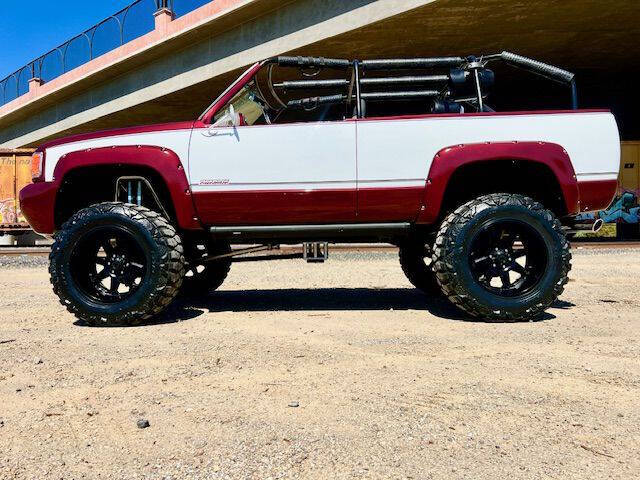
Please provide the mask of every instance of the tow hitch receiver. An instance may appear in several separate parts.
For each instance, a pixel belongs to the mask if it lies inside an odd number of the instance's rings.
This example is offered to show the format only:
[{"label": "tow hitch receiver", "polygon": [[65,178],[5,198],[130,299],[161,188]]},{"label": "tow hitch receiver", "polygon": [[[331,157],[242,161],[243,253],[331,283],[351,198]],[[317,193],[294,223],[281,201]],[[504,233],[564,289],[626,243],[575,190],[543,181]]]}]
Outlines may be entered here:
[{"label": "tow hitch receiver", "polygon": [[324,263],[328,258],[328,242],[319,243],[321,242],[315,242],[311,243],[303,243],[303,256],[304,260],[308,263]]}]

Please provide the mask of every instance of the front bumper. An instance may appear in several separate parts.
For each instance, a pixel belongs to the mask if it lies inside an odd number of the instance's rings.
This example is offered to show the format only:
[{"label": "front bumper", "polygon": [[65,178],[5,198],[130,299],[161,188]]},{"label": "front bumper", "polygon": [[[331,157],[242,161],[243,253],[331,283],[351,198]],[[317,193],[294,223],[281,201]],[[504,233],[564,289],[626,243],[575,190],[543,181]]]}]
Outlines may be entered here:
[{"label": "front bumper", "polygon": [[35,232],[44,235],[50,235],[54,233],[55,227],[54,213],[56,196],[58,187],[55,183],[49,182],[29,184],[20,191],[19,198],[21,211]]}]

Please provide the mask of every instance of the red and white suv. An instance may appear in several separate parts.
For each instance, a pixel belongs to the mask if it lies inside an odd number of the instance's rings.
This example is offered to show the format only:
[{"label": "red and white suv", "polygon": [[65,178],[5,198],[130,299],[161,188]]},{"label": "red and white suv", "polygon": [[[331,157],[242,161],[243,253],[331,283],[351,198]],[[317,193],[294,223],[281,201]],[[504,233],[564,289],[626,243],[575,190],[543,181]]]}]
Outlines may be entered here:
[{"label": "red and white suv", "polygon": [[[254,64],[195,121],[85,134],[47,142],[33,155],[34,183],[20,192],[23,213],[37,232],[55,235],[50,268],[52,286],[64,305],[79,318],[93,325],[117,325],[141,322],[161,313],[186,284],[188,293],[220,287],[235,256],[283,244],[304,244],[304,257],[311,261],[324,260],[329,242],[387,242],[399,245],[401,265],[412,284],[429,293],[442,293],[469,315],[489,321],[525,320],[541,315],[562,293],[570,267],[570,251],[559,220],[580,212],[605,208],[615,194],[620,154],[619,135],[614,117],[609,111],[577,110],[574,78],[570,72],[505,52],[489,56],[354,61],[303,57],[279,57]],[[571,86],[574,110],[497,113],[487,104],[494,73],[486,65],[500,59]],[[233,250],[230,245],[258,245]]]}]

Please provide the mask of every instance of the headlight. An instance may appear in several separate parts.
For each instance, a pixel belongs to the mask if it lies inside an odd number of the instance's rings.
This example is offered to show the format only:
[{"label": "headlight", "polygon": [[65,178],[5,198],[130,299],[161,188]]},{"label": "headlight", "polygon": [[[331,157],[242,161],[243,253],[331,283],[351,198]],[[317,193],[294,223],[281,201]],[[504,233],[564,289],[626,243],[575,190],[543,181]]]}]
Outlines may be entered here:
[{"label": "headlight", "polygon": [[32,182],[42,181],[43,179],[44,156],[44,152],[35,152],[32,156],[31,165]]}]

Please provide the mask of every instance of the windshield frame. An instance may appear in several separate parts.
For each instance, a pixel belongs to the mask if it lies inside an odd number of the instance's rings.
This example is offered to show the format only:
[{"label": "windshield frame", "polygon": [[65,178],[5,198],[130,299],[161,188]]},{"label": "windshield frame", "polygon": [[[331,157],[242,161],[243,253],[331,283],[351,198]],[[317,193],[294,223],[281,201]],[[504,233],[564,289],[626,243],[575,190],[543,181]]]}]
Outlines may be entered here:
[{"label": "windshield frame", "polygon": [[222,108],[246,85],[251,81],[260,70],[265,63],[263,60],[254,64],[248,69],[222,93],[213,101],[201,115],[198,120],[206,124],[209,124],[214,116]]}]

